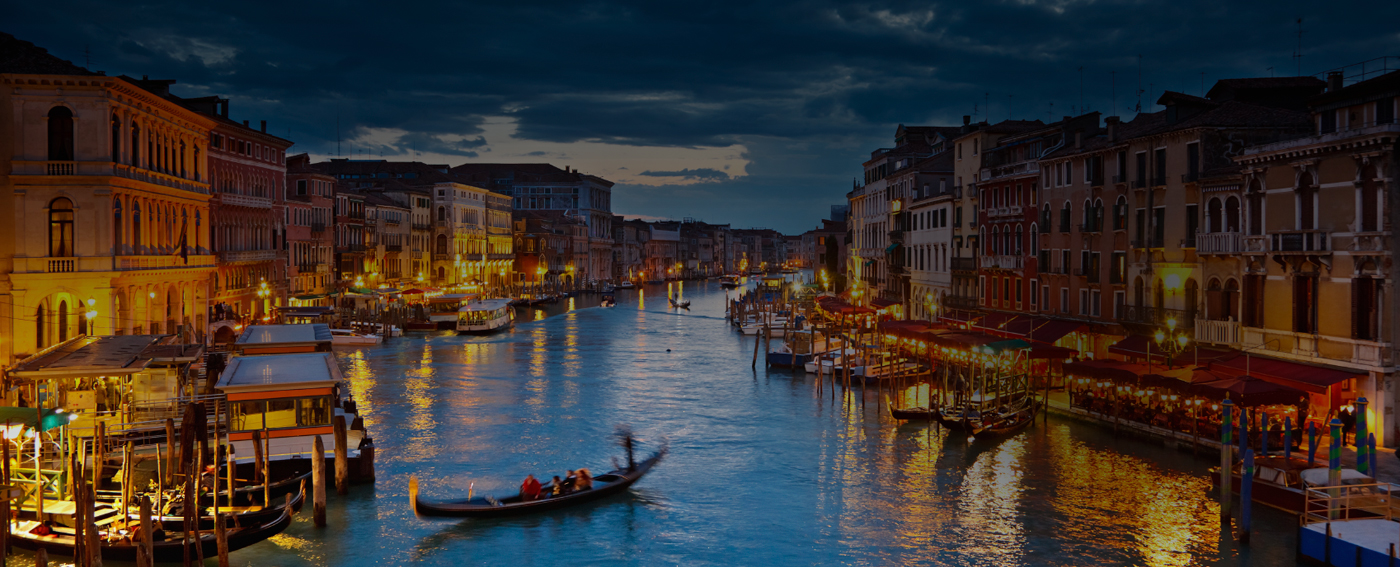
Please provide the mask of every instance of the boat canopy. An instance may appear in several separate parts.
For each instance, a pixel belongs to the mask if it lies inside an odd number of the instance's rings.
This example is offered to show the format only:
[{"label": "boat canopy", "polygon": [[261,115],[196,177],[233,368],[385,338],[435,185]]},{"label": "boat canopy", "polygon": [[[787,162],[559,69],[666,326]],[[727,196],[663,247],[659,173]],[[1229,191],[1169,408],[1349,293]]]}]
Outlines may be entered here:
[{"label": "boat canopy", "polygon": [[60,408],[52,408],[41,410],[33,408],[11,407],[0,407],[0,421],[12,427],[18,425],[33,429],[38,424],[42,424],[41,431],[47,431],[54,428],[65,425],[77,417],[76,413],[67,412]]}]

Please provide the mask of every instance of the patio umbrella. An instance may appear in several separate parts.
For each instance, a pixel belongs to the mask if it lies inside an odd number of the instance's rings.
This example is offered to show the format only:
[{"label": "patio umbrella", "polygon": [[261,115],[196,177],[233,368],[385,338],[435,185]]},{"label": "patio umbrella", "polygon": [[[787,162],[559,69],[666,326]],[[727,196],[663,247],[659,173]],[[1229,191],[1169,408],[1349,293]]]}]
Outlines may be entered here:
[{"label": "patio umbrella", "polygon": [[1301,390],[1245,375],[1216,381],[1195,384],[1193,390],[1200,395],[1217,398],[1229,396],[1240,407],[1270,405],[1294,405],[1306,394]]}]

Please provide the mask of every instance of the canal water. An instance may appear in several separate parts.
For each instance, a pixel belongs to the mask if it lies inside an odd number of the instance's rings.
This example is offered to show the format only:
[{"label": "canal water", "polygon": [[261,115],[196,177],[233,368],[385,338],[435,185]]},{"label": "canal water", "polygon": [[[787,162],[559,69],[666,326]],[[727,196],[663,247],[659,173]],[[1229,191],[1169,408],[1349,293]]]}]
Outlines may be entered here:
[{"label": "canal water", "polygon": [[[598,308],[594,298],[567,300],[546,310],[523,311],[515,330],[487,337],[411,336],[337,353],[377,445],[377,483],[330,499],[328,529],[313,528],[307,508],[282,536],[234,554],[235,565],[482,565],[1005,565],[1294,565],[1294,518],[1256,507],[1254,545],[1240,548],[1222,534],[1206,471],[1212,460],[1117,436],[1109,429],[1054,417],[1007,440],[973,440],[882,417],[876,395],[820,393],[812,376],[751,367],[753,338],[740,336],[724,322],[725,291],[715,283],[685,283],[691,311],[669,310],[663,285],[619,293],[616,308]],[[420,519],[411,514],[408,477],[417,475],[424,498],[461,499],[472,486],[476,494],[511,494],[527,473],[546,478],[580,466],[601,473],[623,454],[613,433],[623,425],[642,439],[641,452],[668,442],[670,455],[628,494],[551,514],[488,520]]]}]

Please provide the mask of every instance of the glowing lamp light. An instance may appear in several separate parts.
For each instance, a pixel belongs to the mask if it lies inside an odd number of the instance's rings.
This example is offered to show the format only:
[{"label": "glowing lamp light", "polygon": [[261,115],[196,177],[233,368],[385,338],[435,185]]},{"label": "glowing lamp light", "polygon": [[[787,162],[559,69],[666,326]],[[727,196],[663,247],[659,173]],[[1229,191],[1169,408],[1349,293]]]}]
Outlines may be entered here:
[{"label": "glowing lamp light", "polygon": [[90,320],[94,319],[97,315],[97,311],[95,310],[90,310],[85,313],[85,315],[86,319]]},{"label": "glowing lamp light", "polygon": [[90,298],[86,300],[86,304],[91,307],[95,305],[95,299]]},{"label": "glowing lamp light", "polygon": [[1178,290],[1181,289],[1181,281],[1179,275],[1175,274],[1168,274],[1163,281],[1166,288],[1174,290]]},{"label": "glowing lamp light", "polygon": [[1177,341],[1180,346],[1184,348],[1187,344],[1189,340],[1187,336],[1183,334],[1178,336]]},{"label": "glowing lamp light", "polygon": [[1174,331],[1175,328],[1177,324],[1177,322],[1175,318],[1169,318],[1167,321],[1167,325],[1169,329]]},{"label": "glowing lamp light", "polygon": [[1165,336],[1166,335],[1160,330],[1155,333],[1154,337],[1156,341],[1156,342],[1160,343],[1164,340]]}]

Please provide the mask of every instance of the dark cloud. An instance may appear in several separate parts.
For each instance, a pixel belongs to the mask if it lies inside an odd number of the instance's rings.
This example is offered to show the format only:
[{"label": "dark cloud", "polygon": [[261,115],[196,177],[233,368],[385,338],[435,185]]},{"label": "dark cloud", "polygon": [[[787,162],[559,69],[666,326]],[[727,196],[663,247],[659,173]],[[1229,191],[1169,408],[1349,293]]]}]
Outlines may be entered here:
[{"label": "dark cloud", "polygon": [[642,176],[659,177],[674,177],[689,180],[716,181],[731,179],[728,174],[719,170],[708,168],[698,168],[692,169],[688,168],[677,171],[644,171],[638,174]]},{"label": "dark cloud", "polygon": [[[1310,74],[1400,51],[1400,2],[1253,2],[1098,0],[1029,0],[978,2],[878,0],[856,3],[809,0],[688,4],[622,1],[502,3],[427,2],[387,5],[381,2],[221,3],[150,0],[134,3],[81,0],[10,3],[4,30],[81,64],[87,49],[94,70],[179,79],[178,94],[230,96],[235,119],[267,119],[271,130],[297,141],[296,151],[331,154],[338,142],[366,132],[401,131],[409,133],[358,151],[391,155],[430,152],[466,158],[491,154],[481,138],[484,117],[507,115],[518,121],[518,137],[549,142],[599,141],[618,145],[620,154],[635,146],[748,148],[746,175],[704,183],[705,201],[692,202],[694,185],[651,189],[619,185],[614,200],[634,213],[697,216],[675,208],[694,207],[713,221],[769,225],[767,204],[786,204],[775,228],[798,230],[812,224],[796,214],[824,215],[826,204],[840,201],[871,149],[890,145],[895,124],[957,124],[964,113],[977,119],[1052,118],[1089,108],[1130,118],[1139,100],[1146,111],[1164,88],[1198,94],[1216,78],[1295,74],[1295,17],[1305,18],[1301,73]],[[464,32],[460,22],[488,22]]]}]

